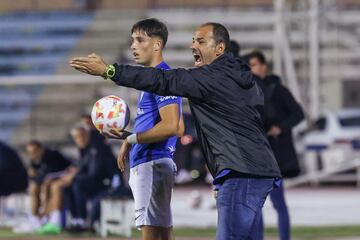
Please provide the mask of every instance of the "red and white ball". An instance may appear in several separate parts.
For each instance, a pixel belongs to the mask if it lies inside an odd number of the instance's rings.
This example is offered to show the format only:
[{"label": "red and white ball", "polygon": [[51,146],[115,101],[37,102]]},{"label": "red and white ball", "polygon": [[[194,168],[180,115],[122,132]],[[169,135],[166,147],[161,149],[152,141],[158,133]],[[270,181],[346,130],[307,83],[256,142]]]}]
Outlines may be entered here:
[{"label": "red and white ball", "polygon": [[109,133],[111,129],[117,130],[121,130],[125,129],[129,122],[130,114],[129,108],[124,100],[119,97],[112,95],[101,98],[94,105],[91,114],[92,121],[95,126],[100,132]]}]

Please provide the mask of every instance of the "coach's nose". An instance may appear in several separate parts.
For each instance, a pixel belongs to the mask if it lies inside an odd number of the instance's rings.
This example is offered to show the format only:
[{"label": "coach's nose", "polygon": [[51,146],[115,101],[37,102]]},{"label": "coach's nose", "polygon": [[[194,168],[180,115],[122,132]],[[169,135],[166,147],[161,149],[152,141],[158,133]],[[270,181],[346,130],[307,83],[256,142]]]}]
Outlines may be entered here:
[{"label": "coach's nose", "polygon": [[192,42],[189,47],[189,48],[193,50],[194,48],[195,50],[195,42],[193,40]]}]

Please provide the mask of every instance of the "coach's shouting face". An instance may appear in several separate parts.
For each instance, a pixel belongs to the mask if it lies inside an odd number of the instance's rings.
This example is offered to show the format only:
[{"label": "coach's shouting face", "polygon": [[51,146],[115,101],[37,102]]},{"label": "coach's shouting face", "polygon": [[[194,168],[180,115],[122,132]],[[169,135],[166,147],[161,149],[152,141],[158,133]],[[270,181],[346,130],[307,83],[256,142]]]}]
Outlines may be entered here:
[{"label": "coach's shouting face", "polygon": [[191,47],[194,59],[195,59],[195,66],[200,67],[206,64],[210,64],[218,57],[222,55],[225,51],[226,46],[225,45],[226,40],[225,40],[220,32],[219,33],[220,29],[216,25],[206,24],[199,27],[195,33],[193,38]]}]

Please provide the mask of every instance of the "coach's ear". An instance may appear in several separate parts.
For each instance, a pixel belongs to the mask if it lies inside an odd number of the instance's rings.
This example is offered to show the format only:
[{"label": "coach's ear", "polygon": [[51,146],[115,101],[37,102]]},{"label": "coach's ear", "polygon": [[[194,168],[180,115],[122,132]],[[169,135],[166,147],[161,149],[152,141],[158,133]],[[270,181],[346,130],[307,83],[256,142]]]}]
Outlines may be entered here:
[{"label": "coach's ear", "polygon": [[224,42],[220,42],[220,43],[216,45],[215,52],[216,56],[218,56],[222,55],[225,51],[225,46]]}]

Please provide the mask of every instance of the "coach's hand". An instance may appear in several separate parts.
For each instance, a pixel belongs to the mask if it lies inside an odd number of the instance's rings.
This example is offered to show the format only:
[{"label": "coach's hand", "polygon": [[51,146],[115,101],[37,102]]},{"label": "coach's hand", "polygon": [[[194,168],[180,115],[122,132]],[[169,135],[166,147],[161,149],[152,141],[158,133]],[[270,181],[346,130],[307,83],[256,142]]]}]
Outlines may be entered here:
[{"label": "coach's hand", "polygon": [[101,76],[105,73],[107,64],[104,61],[101,57],[94,53],[91,54],[87,56],[89,57],[76,57],[69,61],[70,66],[79,71],[89,74],[97,76]]},{"label": "coach's hand", "polygon": [[121,146],[118,156],[117,161],[119,169],[123,172],[125,171],[126,163],[127,158],[131,148],[131,144],[126,141],[128,140],[125,140]]}]

